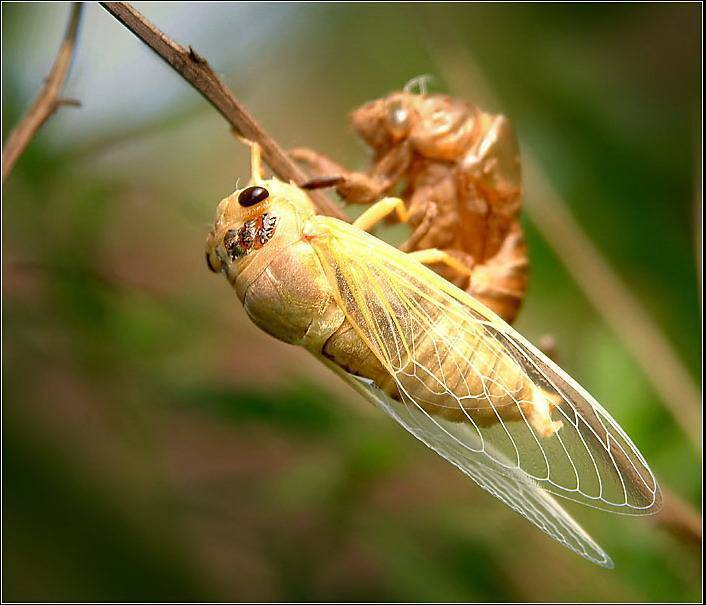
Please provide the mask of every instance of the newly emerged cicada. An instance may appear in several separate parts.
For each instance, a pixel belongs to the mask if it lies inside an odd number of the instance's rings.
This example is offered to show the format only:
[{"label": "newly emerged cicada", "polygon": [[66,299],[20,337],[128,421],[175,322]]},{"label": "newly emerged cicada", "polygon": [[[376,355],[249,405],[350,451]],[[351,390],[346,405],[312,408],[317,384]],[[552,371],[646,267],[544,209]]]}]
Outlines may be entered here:
[{"label": "newly emerged cicada", "polygon": [[390,212],[406,213],[402,200],[387,197],[367,210],[352,224],[317,214],[307,194],[296,185],[262,177],[259,147],[252,145],[252,181],[220,202],[205,251],[210,269],[225,274],[254,323],[278,339],[306,348],[368,399],[481,486],[571,550],[601,566],[612,567],[611,559],[556,501],[552,494],[605,510],[633,514],[656,512],[662,500],[657,483],[645,460],[619,425],[586,391],[492,311],[424,265],[425,251],[406,254],[365,232]]}]

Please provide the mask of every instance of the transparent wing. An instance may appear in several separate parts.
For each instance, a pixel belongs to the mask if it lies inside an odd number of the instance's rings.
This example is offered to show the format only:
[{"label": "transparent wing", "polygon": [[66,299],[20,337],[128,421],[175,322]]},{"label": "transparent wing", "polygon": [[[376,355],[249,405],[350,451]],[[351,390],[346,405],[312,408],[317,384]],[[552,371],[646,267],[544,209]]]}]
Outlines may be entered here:
[{"label": "transparent wing", "polygon": [[[496,315],[465,293],[394,248],[352,226],[328,217],[316,217],[313,244],[347,318],[392,378],[397,392],[388,399],[387,411],[414,434],[496,496],[556,537],[538,517],[533,518],[527,510],[541,510],[541,503],[558,515],[559,506],[533,487],[591,506],[620,513],[641,514],[655,512],[662,502],[656,480],[639,451],[615,421],[585,390]],[[546,430],[531,415],[544,402],[546,419],[553,422]]]},{"label": "transparent wing", "polygon": [[[581,556],[603,567],[612,568],[614,563],[603,550],[557,502],[553,497],[539,487],[524,473],[518,469],[508,470],[507,465],[496,462],[496,457],[502,459],[502,453],[495,451],[492,457],[482,459],[464,447],[460,447],[458,442],[469,444],[476,450],[482,447],[477,434],[466,425],[433,419],[408,402],[396,401],[388,396],[370,380],[354,376],[323,360],[365,397],[391,416],[417,438],[457,467],[479,485],[559,542]],[[486,448],[492,449],[491,445],[486,444]]]}]

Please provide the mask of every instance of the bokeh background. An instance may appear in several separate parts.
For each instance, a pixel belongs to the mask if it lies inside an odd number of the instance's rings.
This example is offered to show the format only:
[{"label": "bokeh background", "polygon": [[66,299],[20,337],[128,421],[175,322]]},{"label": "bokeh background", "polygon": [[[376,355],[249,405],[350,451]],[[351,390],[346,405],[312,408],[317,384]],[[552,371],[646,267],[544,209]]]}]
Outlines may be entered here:
[{"label": "bokeh background", "polygon": [[[651,519],[616,516],[570,505],[580,522],[615,559],[616,570],[604,571],[568,552],[473,484],[363,401],[302,351],[277,342],[248,322],[227,282],[205,270],[203,244],[216,203],[247,175],[247,150],[231,136],[223,118],[98,5],[85,6],[79,46],[65,95],[82,100],[81,109],[64,108],[38,134],[3,187],[3,598],[12,600],[697,601],[700,597],[700,549]],[[466,77],[465,95],[479,103],[482,87],[491,87],[494,100],[483,108],[506,113],[515,122],[524,154],[534,157],[567,208],[661,328],[700,393],[701,7],[698,5],[137,4],[135,5],[180,43],[193,44],[283,146],[312,146],[361,169],[366,163],[366,151],[347,124],[347,113],[357,105],[396,89],[418,74],[433,74],[432,90],[454,91],[456,74]],[[637,443],[665,485],[701,511],[701,456],[667,410],[622,339],[589,302],[538,229],[541,213],[525,220],[532,264],[531,288],[516,327],[536,342],[542,335],[554,336],[561,364],[609,408]],[[68,4],[2,4],[2,117],[3,141],[32,98],[53,61],[69,12]],[[670,402],[693,416],[692,401]],[[526,206],[540,201],[528,182]],[[484,72],[474,99],[473,78]]]}]

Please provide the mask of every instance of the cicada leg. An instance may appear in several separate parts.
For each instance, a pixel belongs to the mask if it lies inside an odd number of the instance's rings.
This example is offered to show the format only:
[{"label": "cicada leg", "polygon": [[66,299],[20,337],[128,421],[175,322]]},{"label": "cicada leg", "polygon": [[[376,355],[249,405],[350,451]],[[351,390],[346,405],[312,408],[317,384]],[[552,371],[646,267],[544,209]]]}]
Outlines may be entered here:
[{"label": "cicada leg", "polygon": [[[335,176],[343,178],[348,174],[348,170],[336,162],[325,155],[308,148],[296,148],[289,150],[290,157],[295,161],[304,165],[315,178],[326,177],[333,177]],[[306,187],[306,182],[302,186]]]},{"label": "cicada leg", "polygon": [[320,153],[306,148],[297,148],[290,151],[290,155],[294,160],[302,163],[310,170],[315,177],[312,182],[301,184],[302,188],[315,188],[335,185],[338,193],[347,202],[359,204],[370,204],[383,197],[406,171],[413,155],[408,144],[403,143],[393,148],[378,159],[369,173],[353,172],[347,170],[335,161]]},{"label": "cicada leg", "polygon": [[380,198],[384,193],[385,183],[380,183],[363,173],[349,171],[335,161],[320,153],[306,148],[296,148],[289,151],[290,157],[306,166],[313,176],[311,180],[299,185],[305,189],[316,189],[335,185],[337,191],[345,201],[352,203],[368,204]]},{"label": "cicada leg", "polygon": [[233,131],[236,137],[243,143],[250,147],[251,178],[251,182],[255,184],[261,184],[264,178],[264,168],[262,160],[262,151],[261,146],[257,143],[239,135]]},{"label": "cicada leg", "polygon": [[520,225],[514,221],[500,249],[494,256],[479,264],[472,255],[455,248],[445,248],[439,249],[427,248],[409,253],[425,264],[432,265],[437,273],[458,287],[464,290],[509,323],[515,319],[526,293],[529,269],[526,247]]},{"label": "cicada leg", "polygon": [[430,265],[443,277],[466,291],[509,323],[515,319],[525,295],[528,279],[528,262],[526,248],[519,223],[514,223],[497,254],[483,263],[476,263],[472,256],[460,250],[429,248],[414,251],[409,253],[412,257],[426,265]]},{"label": "cicada leg", "polygon": [[408,255],[424,265],[435,264],[444,264],[461,275],[472,276],[472,271],[471,267],[463,262],[457,257],[446,251],[435,248],[415,251],[408,254]]},{"label": "cicada leg", "polygon": [[378,223],[393,212],[396,212],[400,222],[407,222],[409,215],[404,200],[394,197],[386,197],[373,204],[354,221],[353,225],[364,231],[368,231]]}]

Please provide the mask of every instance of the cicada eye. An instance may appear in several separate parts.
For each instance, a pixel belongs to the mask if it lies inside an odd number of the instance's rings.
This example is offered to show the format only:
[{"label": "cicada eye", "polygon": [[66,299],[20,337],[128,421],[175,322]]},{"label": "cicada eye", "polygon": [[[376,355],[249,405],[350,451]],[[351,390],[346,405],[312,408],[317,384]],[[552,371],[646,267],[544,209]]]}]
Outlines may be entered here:
[{"label": "cicada eye", "polygon": [[265,188],[258,186],[252,186],[245,189],[239,194],[238,199],[239,204],[244,207],[250,207],[264,200],[269,197],[269,193]]},{"label": "cicada eye", "polygon": [[393,137],[398,138],[403,138],[408,132],[410,124],[410,118],[408,109],[401,103],[397,101],[391,104],[388,109],[387,120],[388,128]]},{"label": "cicada eye", "polygon": [[205,257],[206,263],[209,270],[217,274],[218,270],[214,265],[211,259],[211,254],[207,251],[206,250]]},{"label": "cicada eye", "polygon": [[394,125],[401,128],[405,127],[408,121],[408,114],[407,110],[403,107],[398,105],[391,108],[389,116],[390,122]]}]

